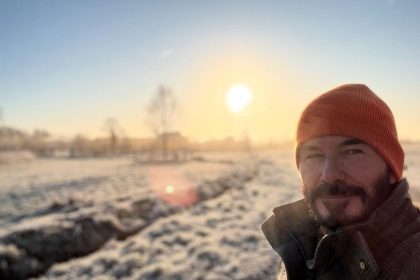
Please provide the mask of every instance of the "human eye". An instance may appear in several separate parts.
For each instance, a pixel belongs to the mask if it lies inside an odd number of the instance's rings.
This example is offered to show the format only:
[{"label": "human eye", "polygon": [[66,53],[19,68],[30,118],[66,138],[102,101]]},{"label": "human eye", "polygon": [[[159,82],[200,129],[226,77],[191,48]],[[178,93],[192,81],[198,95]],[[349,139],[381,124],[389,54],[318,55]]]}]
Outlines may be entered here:
[{"label": "human eye", "polygon": [[363,150],[359,149],[354,149],[354,148],[352,149],[347,149],[343,152],[347,155],[363,154],[364,153]]},{"label": "human eye", "polygon": [[319,153],[309,153],[311,154],[307,154],[305,157],[306,160],[317,159],[322,158],[323,155]]}]

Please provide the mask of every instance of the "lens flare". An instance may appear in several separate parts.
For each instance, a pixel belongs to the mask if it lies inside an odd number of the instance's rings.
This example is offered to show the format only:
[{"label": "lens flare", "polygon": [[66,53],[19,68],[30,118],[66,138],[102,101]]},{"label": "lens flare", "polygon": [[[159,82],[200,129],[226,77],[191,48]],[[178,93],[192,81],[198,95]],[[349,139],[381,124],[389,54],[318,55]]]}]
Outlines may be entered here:
[{"label": "lens flare", "polygon": [[166,192],[169,194],[173,193],[174,191],[174,187],[172,185],[168,185],[166,188]]},{"label": "lens flare", "polygon": [[151,190],[162,200],[169,204],[180,206],[187,206],[196,203],[198,199],[198,196],[193,185],[177,167],[159,166],[153,166],[149,168],[148,176]]}]

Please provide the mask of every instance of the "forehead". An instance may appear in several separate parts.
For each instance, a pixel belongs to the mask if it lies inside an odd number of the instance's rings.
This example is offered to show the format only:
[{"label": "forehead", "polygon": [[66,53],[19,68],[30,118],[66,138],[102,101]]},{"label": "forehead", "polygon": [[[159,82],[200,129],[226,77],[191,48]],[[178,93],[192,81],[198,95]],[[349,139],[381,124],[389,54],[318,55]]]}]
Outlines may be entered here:
[{"label": "forehead", "polygon": [[358,139],[349,137],[339,136],[323,136],[321,137],[317,137],[309,140],[302,145],[301,150],[301,151],[317,149],[338,148],[344,147],[345,146],[361,144],[371,148],[369,145],[362,141]]}]

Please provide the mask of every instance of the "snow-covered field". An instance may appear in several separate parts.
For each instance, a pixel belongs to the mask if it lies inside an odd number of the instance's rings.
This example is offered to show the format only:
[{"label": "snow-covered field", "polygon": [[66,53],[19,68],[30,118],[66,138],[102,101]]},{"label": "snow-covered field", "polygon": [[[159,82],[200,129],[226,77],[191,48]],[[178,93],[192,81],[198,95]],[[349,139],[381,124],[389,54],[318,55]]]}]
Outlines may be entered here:
[{"label": "snow-covered field", "polygon": [[[260,229],[260,224],[268,217],[275,206],[301,198],[298,174],[295,168],[292,148],[283,150],[257,153],[252,155],[236,153],[214,153],[202,154],[198,160],[180,164],[144,164],[131,157],[103,159],[70,160],[66,159],[44,160],[39,159],[0,166],[0,279],[23,279],[32,277],[44,279],[276,279],[279,259],[271,250]],[[407,168],[405,174],[411,184],[414,200],[420,201],[420,144],[405,145],[407,153]]]}]

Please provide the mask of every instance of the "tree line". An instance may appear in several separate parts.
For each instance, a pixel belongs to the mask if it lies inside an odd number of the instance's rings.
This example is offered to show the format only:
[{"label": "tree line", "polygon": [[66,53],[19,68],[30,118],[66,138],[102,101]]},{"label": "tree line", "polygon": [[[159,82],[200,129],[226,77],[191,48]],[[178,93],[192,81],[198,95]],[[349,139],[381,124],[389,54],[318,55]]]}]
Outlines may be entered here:
[{"label": "tree line", "polygon": [[177,105],[175,96],[170,88],[160,85],[145,109],[147,114],[145,121],[154,136],[154,139],[139,141],[130,140],[126,135],[122,127],[115,118],[110,118],[106,119],[103,124],[103,130],[106,137],[98,139],[90,139],[82,135],[76,135],[72,140],[52,140],[50,133],[44,130],[39,130],[29,133],[4,125],[2,111],[0,107],[0,151],[21,150],[31,150],[36,154],[42,156],[50,156],[61,151],[67,151],[71,157],[114,155],[119,154],[129,153],[141,150],[147,150],[152,151],[154,157],[158,153],[165,159],[169,157],[169,152],[175,148],[172,142],[177,142],[175,146],[178,148],[187,149],[187,140],[178,132],[173,131],[177,116]]}]

